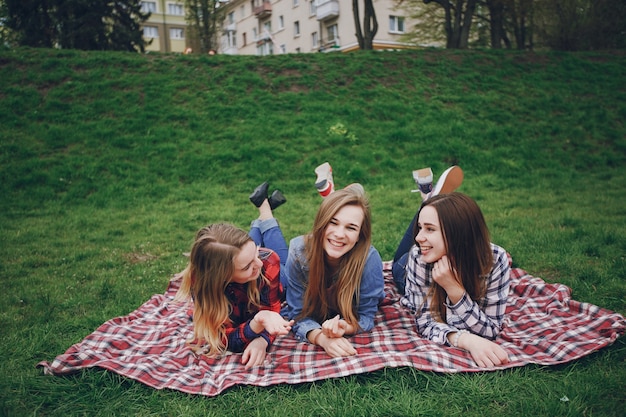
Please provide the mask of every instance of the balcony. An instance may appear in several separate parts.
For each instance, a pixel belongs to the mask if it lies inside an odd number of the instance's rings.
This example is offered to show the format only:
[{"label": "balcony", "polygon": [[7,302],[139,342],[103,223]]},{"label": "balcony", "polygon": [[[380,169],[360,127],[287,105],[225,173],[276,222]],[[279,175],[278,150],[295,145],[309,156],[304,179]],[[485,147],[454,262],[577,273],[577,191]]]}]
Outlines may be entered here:
[{"label": "balcony", "polygon": [[316,10],[316,17],[318,21],[328,20],[326,19],[334,18],[339,16],[339,4],[338,0],[319,0]]},{"label": "balcony", "polygon": [[335,50],[339,50],[341,46],[340,41],[338,37],[337,37],[333,39],[323,40],[320,43],[319,52],[329,52]]},{"label": "balcony", "polygon": [[264,0],[261,5],[255,7],[254,9],[254,13],[257,18],[260,19],[271,16],[272,10],[272,6],[270,1],[268,0]]},{"label": "balcony", "polygon": [[255,40],[258,46],[270,42],[272,42],[272,37],[269,32],[265,31],[263,33],[259,34]]},{"label": "balcony", "polygon": [[236,23],[231,23],[225,26],[224,27],[224,32],[236,32]]}]

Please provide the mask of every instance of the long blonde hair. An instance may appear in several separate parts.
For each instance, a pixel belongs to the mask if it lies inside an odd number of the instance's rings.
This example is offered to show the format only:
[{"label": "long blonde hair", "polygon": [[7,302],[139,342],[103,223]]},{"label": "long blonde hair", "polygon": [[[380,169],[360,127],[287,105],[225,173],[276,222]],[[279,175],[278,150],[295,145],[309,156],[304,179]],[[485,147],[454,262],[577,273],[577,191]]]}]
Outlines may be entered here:
[{"label": "long blonde hair", "polygon": [[[189,263],[183,273],[181,285],[174,299],[176,301],[189,301],[193,300],[194,350],[200,350],[210,356],[220,355],[227,350],[227,340],[225,330],[225,325],[230,322],[231,305],[225,294],[226,287],[230,282],[235,271],[234,260],[244,245],[252,240],[246,232],[230,224],[220,223],[204,227],[198,231],[191,249]],[[256,281],[249,281],[248,286],[248,295],[249,305],[259,306],[260,300],[259,289]],[[208,349],[202,347],[206,342]]]},{"label": "long blonde hair", "polygon": [[[490,235],[483,215],[479,207],[473,199],[466,195],[457,192],[446,194],[440,194],[425,201],[419,211],[428,206],[432,206],[437,212],[448,258],[451,266],[456,273],[456,280],[461,283],[472,300],[477,301],[484,297],[486,292],[486,277],[493,267],[493,255],[490,242]],[[446,293],[441,286],[433,282],[430,292],[433,300],[430,307],[431,313],[438,321],[446,322],[446,309],[445,305]],[[419,230],[416,222],[413,236],[416,237]]]},{"label": "long blonde hair", "polygon": [[338,269],[337,288],[334,301],[343,319],[353,326],[358,327],[358,302],[362,277],[366,261],[371,244],[371,215],[368,201],[361,187],[356,186],[336,191],[325,198],[318,210],[311,233],[305,237],[305,244],[309,269],[309,279],[303,302],[303,309],[300,317],[313,317],[321,321],[329,318],[331,304],[326,291],[331,284],[332,278],[330,269],[325,261],[326,257],[324,250],[324,236],[327,227],[339,210],[348,205],[360,207],[363,212],[363,222],[361,226],[358,240],[353,248],[341,258]]}]

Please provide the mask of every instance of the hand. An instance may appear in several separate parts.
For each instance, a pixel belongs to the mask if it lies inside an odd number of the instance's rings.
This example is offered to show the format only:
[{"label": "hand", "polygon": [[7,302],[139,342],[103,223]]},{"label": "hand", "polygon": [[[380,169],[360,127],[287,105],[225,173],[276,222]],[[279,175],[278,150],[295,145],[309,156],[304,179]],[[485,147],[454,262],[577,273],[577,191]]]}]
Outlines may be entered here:
[{"label": "hand", "polygon": [[469,351],[476,364],[481,367],[489,368],[510,362],[506,352],[501,346],[489,340],[474,334],[467,333],[460,336],[458,342],[458,346]]},{"label": "hand", "polygon": [[294,320],[287,321],[279,314],[275,312],[267,310],[260,310],[255,316],[250,324],[251,328],[255,333],[259,333],[265,330],[272,335],[284,335],[288,334],[294,324]]},{"label": "hand", "polygon": [[433,281],[440,285],[445,290],[448,297],[453,304],[456,304],[462,297],[465,292],[465,290],[463,286],[457,279],[456,271],[453,270],[446,255],[445,255],[434,263],[432,273]]},{"label": "hand", "polygon": [[317,340],[318,344],[324,349],[329,356],[334,357],[340,357],[351,356],[357,354],[356,350],[348,340],[342,337],[334,338],[330,338],[323,334],[321,334]]},{"label": "hand", "polygon": [[330,338],[337,338],[342,337],[346,334],[349,327],[351,327],[345,320],[341,319],[339,315],[338,315],[333,318],[325,321],[322,325],[322,333],[326,336]]},{"label": "hand", "polygon": [[252,367],[262,365],[265,359],[266,355],[266,351],[268,344],[266,340],[262,337],[258,337],[250,342],[243,352],[242,357],[242,364],[246,365],[245,368],[248,369]]}]

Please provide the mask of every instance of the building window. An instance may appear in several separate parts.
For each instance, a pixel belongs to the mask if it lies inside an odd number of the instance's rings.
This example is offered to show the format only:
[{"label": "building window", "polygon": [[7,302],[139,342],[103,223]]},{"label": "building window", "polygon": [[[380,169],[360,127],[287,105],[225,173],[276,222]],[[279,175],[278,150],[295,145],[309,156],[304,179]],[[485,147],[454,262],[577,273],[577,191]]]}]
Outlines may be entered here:
[{"label": "building window", "polygon": [[245,31],[242,35],[243,46],[246,46],[247,44],[247,37]]},{"label": "building window", "polygon": [[256,40],[258,37],[258,32],[256,27],[254,28],[253,29],[253,38]]},{"label": "building window", "polygon": [[333,42],[337,40],[338,40],[338,28],[337,24],[335,24],[327,27],[327,38],[328,42]]},{"label": "building window", "polygon": [[301,48],[299,47],[298,46],[295,50],[296,53],[301,53]]},{"label": "building window", "polygon": [[240,19],[243,19],[245,16],[245,5],[241,5],[240,8]]},{"label": "building window", "polygon": [[311,36],[312,42],[312,48],[317,48],[319,43],[318,33],[317,32],[313,32]]},{"label": "building window", "polygon": [[182,28],[170,28],[169,32],[170,36],[170,40],[171,39],[181,40],[184,39],[184,32]]},{"label": "building window", "polygon": [[228,21],[228,24],[231,25],[235,23],[235,21],[234,12],[230,12],[227,17]]},{"label": "building window", "polygon": [[395,33],[404,33],[405,31],[405,26],[404,17],[392,16],[390,16],[389,21],[390,28],[390,32]]},{"label": "building window", "polygon": [[148,12],[152,13],[156,13],[157,9],[157,6],[155,1],[142,1],[141,4],[141,11],[144,13],[148,13]]},{"label": "building window", "polygon": [[264,42],[264,43],[258,46],[257,47],[257,55],[265,56],[268,55],[273,55],[273,43],[271,42]]},{"label": "building window", "polygon": [[281,49],[281,53],[286,54],[287,48],[286,50],[286,46],[285,44],[281,44],[280,49]]},{"label": "building window", "polygon": [[293,6],[294,8],[298,6],[299,4],[299,0],[293,0]]},{"label": "building window", "polygon": [[300,26],[299,21],[295,21],[297,22],[294,22],[294,36],[299,36],[300,34]]},{"label": "building window", "polygon": [[227,45],[227,48],[231,49],[236,48],[236,34],[232,31],[228,31],[227,33],[226,31],[225,37]]},{"label": "building window", "polygon": [[316,15],[317,4],[317,0],[311,0],[309,4],[310,4],[310,14],[311,16]]},{"label": "building window", "polygon": [[182,4],[173,3],[169,3],[168,6],[168,14],[173,15],[180,16],[184,16],[184,9]]},{"label": "building window", "polygon": [[158,38],[158,28],[155,26],[144,26],[143,31],[143,36],[146,38]]},{"label": "building window", "polygon": [[284,29],[284,18],[281,14],[281,16],[279,16],[279,29]]}]

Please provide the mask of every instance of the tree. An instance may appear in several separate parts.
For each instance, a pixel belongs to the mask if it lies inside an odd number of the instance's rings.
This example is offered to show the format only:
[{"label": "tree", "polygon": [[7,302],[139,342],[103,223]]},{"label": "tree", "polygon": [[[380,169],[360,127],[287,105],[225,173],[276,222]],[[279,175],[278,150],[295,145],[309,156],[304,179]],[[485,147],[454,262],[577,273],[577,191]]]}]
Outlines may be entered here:
[{"label": "tree", "polygon": [[485,6],[489,12],[488,16],[477,16],[489,22],[490,42],[492,48],[498,49],[503,47],[512,48],[511,36],[515,41],[515,45],[517,49],[533,48],[532,28],[533,10],[533,4],[534,0],[484,0],[486,1],[478,3]]},{"label": "tree", "polygon": [[444,11],[444,27],[446,35],[446,48],[451,49],[466,49],[468,45],[470,30],[477,3],[477,0],[423,0],[423,4],[437,3]]},{"label": "tree", "polygon": [[185,7],[187,11],[186,20],[187,20],[189,36],[200,44],[194,45],[194,49],[199,49],[201,53],[206,53],[212,50],[216,50],[218,44],[217,35],[219,24],[223,19],[224,8],[220,8],[221,0],[185,0]]},{"label": "tree", "polygon": [[149,18],[149,13],[142,13],[140,0],[6,0],[6,25],[14,34],[18,45],[38,47],[57,47],[71,49],[144,51],[146,43],[143,39],[141,25]]},{"label": "tree", "polygon": [[360,49],[365,50],[373,50],[373,41],[378,29],[378,24],[375,11],[373,4],[373,0],[363,0],[364,15],[363,16],[363,28],[361,25],[359,7],[359,0],[352,0],[353,15],[356,29],[356,35]]},{"label": "tree", "polygon": [[506,12],[516,43],[517,49],[533,49],[534,45],[533,29],[534,29],[534,0],[508,0],[508,6]]},{"label": "tree", "polygon": [[626,47],[626,3],[622,1],[606,0],[536,0],[536,12],[537,30],[542,39],[550,48],[567,51],[609,49]]},{"label": "tree", "polygon": [[52,47],[54,44],[56,32],[53,15],[53,5],[49,3],[57,2],[54,0],[5,0],[5,8],[6,12],[5,21],[5,25],[8,30],[12,32],[13,38],[18,45],[37,47]]},{"label": "tree", "polygon": [[403,38],[406,42],[426,47],[431,46],[438,47],[445,44],[446,40],[446,36],[443,23],[445,18],[442,8],[425,6],[422,0],[399,0],[397,4],[403,11],[405,15],[411,19],[415,23],[411,31],[406,33]]}]

